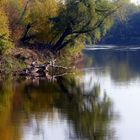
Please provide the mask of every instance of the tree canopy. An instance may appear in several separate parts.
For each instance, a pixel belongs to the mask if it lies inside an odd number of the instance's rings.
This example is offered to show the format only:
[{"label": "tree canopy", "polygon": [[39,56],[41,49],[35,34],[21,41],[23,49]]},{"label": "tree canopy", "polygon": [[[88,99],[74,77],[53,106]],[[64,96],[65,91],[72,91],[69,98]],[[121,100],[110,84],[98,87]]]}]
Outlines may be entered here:
[{"label": "tree canopy", "polygon": [[[12,40],[16,46],[19,42],[23,45],[31,46],[36,46],[49,49],[55,53],[66,47],[72,52],[80,50],[84,45],[85,42],[93,42],[95,43],[101,39],[106,33],[110,28],[113,22],[113,17],[114,13],[121,9],[120,8],[125,0],[78,0],[64,0],[66,1],[58,0],[17,0],[2,0],[0,4],[2,8],[0,9],[2,12],[1,17],[3,18],[2,14],[4,14],[6,22],[3,29],[7,27],[7,32],[8,40]],[[71,49],[73,45],[79,49]],[[1,45],[4,46],[6,45]]]},{"label": "tree canopy", "polygon": [[140,26],[139,28],[140,20],[140,7],[135,5],[126,3],[124,6],[125,12],[125,19],[123,21],[121,20],[116,16],[115,22],[110,30],[106,35],[101,41],[101,43],[108,44],[119,44],[124,45],[122,44],[131,45],[133,44],[138,45],[140,42],[140,32],[139,34]]},{"label": "tree canopy", "polygon": [[[30,25],[27,26],[26,31],[22,39],[23,43],[31,41],[30,40],[38,42],[40,41],[41,43],[46,42],[46,46],[50,48],[53,52],[56,52],[62,49],[69,44],[72,43],[74,44],[76,40],[82,36],[86,36],[84,37],[91,36],[98,39],[100,38],[101,34],[104,35],[110,26],[111,24],[111,15],[119,9],[120,5],[120,0],[116,1],[100,0],[76,0],[78,1],[72,0],[66,0],[63,2],[57,2],[58,7],[57,9],[54,3],[52,8],[50,9],[54,10],[50,13],[48,11],[50,7],[48,9],[46,13],[44,8],[45,2],[39,1],[32,2],[31,15]],[[48,41],[46,41],[46,38],[41,38],[41,40],[39,39],[42,34],[43,36],[43,31],[45,34],[48,32],[50,33]],[[31,25],[32,23],[36,24],[32,26]],[[34,7],[34,4],[36,8],[32,8]],[[50,30],[45,30],[46,28]],[[38,14],[41,13],[41,15]],[[36,21],[39,20],[39,22]],[[34,3],[37,2],[36,4]]]}]

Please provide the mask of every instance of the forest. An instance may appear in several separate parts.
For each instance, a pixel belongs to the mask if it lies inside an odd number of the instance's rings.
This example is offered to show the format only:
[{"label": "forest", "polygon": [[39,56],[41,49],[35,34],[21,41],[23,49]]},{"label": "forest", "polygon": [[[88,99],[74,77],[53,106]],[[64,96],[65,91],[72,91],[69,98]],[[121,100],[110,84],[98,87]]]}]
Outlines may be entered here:
[{"label": "forest", "polygon": [[135,45],[135,46],[140,44],[140,32],[139,34],[140,29],[139,24],[140,26],[140,7],[130,3],[126,3],[124,6],[125,12],[125,18],[122,20],[116,17],[115,21],[113,25],[106,35],[106,36],[102,38],[99,42],[101,44],[108,44],[125,45]]}]

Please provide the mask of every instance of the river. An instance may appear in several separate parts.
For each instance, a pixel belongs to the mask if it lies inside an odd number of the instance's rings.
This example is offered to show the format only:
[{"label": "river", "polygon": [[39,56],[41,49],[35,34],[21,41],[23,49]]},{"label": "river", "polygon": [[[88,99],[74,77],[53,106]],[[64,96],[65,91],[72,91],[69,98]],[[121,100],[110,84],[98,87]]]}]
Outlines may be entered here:
[{"label": "river", "polygon": [[21,79],[11,80],[9,75],[3,80],[0,81],[0,140],[140,140],[140,108],[139,110],[140,103],[140,48],[124,49],[116,46],[108,50],[105,46],[101,49],[95,48],[97,49],[88,48],[83,51],[84,57],[84,62],[81,64],[79,69],[72,73],[62,77],[58,77],[54,80],[37,79]]}]

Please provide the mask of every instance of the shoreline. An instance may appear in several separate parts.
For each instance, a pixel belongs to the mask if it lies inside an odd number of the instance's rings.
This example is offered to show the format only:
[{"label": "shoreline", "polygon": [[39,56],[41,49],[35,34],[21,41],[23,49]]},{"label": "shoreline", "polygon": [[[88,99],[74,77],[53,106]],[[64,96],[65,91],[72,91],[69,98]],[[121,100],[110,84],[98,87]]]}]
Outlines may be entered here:
[{"label": "shoreline", "polygon": [[7,75],[11,75],[15,77],[20,77],[18,76],[31,78],[38,77],[45,77],[49,79],[53,72],[54,76],[61,75],[63,75],[68,72],[69,72],[73,69],[75,69],[75,67],[74,66],[78,64],[82,61],[82,55],[72,58],[72,62],[69,64],[64,66],[58,61],[61,61],[58,56],[58,59],[57,56],[53,55],[48,49],[43,50],[43,52],[38,50],[20,47],[16,47],[12,49],[10,54],[6,56],[1,57],[0,60],[0,76],[3,77]]}]

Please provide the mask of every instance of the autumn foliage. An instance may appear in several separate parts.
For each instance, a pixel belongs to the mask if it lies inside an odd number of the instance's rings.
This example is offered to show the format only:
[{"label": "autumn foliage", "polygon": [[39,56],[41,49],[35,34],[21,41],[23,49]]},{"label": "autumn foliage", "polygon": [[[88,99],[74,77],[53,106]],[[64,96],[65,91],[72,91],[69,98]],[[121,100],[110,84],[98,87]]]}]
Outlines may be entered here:
[{"label": "autumn foliage", "polygon": [[87,1],[79,0],[78,1],[72,0],[65,0],[65,2],[61,0],[0,0],[0,52],[1,54],[9,52],[10,48],[12,48],[13,44],[16,46],[24,45],[29,46],[43,46],[44,48],[48,48],[53,52],[57,52],[63,49],[68,48],[68,54],[74,55],[79,53],[84,46],[85,42],[90,38],[93,44],[100,40],[101,37],[104,36],[112,24],[112,18],[111,16],[117,9],[119,1],[124,1],[122,0],[118,0],[113,2],[106,0],[97,1],[95,0],[85,0]]}]

